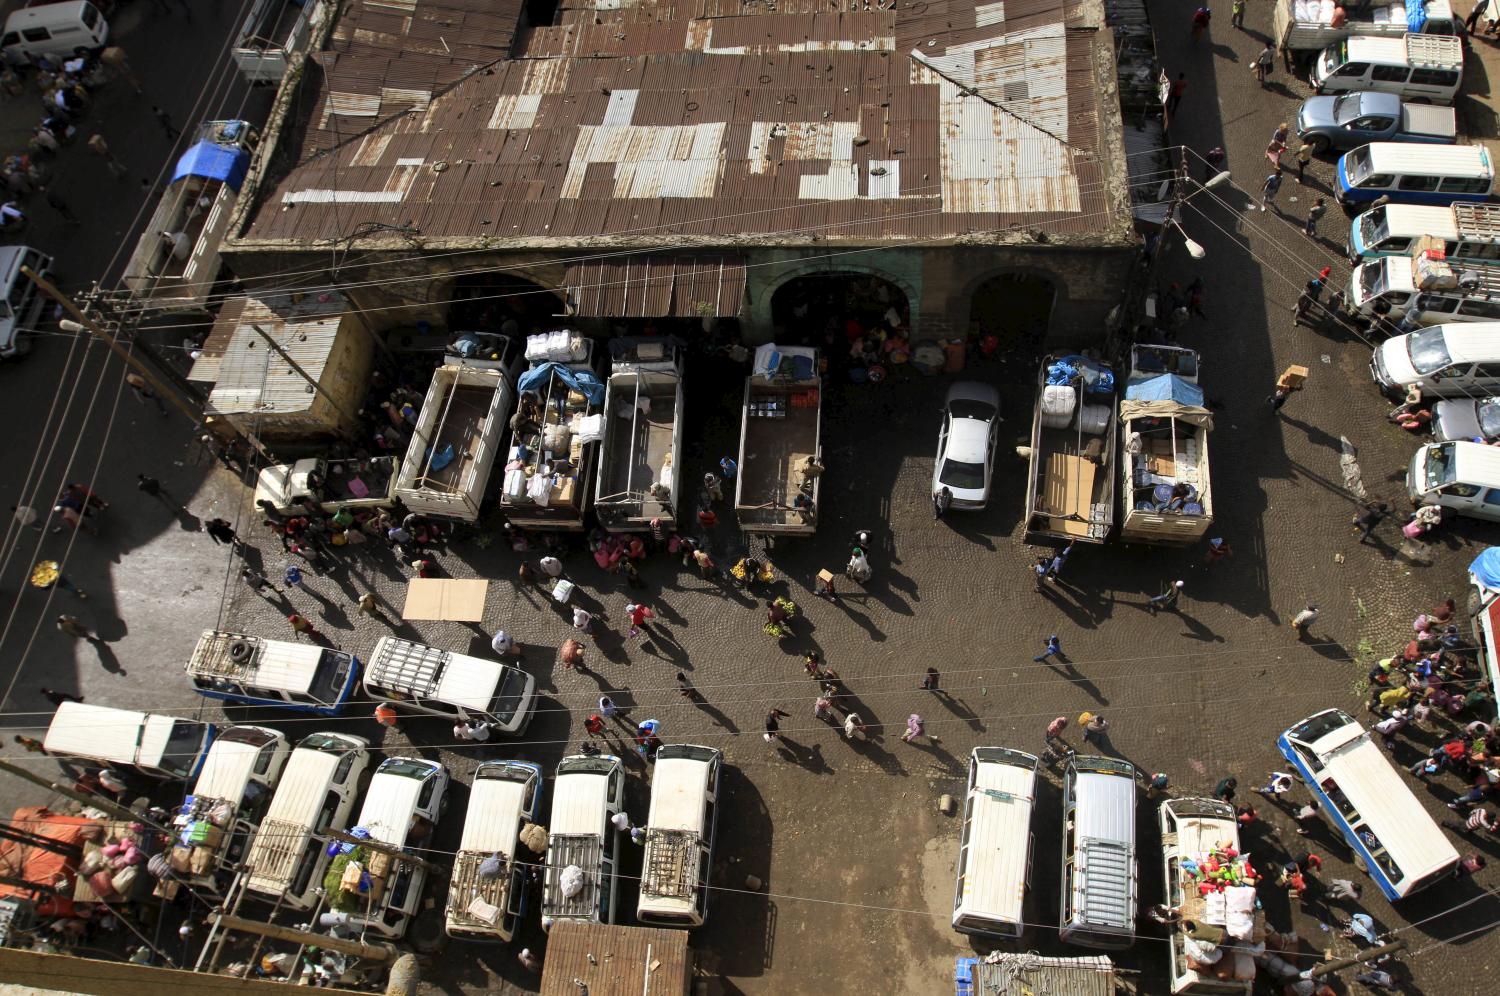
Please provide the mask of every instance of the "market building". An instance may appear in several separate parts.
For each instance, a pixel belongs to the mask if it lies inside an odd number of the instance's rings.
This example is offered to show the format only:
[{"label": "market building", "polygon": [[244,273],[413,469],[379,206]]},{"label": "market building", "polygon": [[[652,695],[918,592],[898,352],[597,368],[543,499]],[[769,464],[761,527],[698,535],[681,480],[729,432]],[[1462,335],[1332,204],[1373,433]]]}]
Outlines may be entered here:
[{"label": "market building", "polygon": [[249,286],[281,273],[283,284],[337,283],[374,328],[476,328],[569,322],[590,331],[679,331],[732,322],[747,342],[814,338],[850,316],[869,326],[899,324],[917,340],[988,331],[1001,337],[1082,344],[1100,340],[1136,257],[1113,47],[1100,0],[827,4],[826,0],[565,0],[555,9],[519,0],[354,0],[315,37],[312,55],[294,57],[223,251],[232,272]]}]

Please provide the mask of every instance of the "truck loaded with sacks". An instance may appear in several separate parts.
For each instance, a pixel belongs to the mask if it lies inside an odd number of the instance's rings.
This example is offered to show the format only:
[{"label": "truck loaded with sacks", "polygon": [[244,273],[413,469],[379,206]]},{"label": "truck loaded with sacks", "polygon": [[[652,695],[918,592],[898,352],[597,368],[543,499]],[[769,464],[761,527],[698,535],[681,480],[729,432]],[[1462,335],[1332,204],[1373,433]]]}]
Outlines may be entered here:
[{"label": "truck loaded with sacks", "polygon": [[1117,439],[1114,371],[1101,362],[1082,355],[1049,355],[1041,365],[1030,443],[1023,454],[1029,461],[1025,534],[1028,543],[1044,538],[1102,543],[1112,529],[1114,518],[1114,486]]}]

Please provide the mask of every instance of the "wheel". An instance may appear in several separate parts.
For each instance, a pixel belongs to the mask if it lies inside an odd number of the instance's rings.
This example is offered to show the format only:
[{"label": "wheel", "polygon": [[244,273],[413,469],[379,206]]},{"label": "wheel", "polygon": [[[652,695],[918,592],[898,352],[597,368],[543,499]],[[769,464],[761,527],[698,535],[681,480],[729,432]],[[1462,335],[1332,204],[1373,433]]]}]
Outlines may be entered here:
[{"label": "wheel", "polygon": [[1308,140],[1307,144],[1311,146],[1312,152],[1316,155],[1322,155],[1327,153],[1331,147],[1331,141],[1327,136],[1321,135],[1316,135]]},{"label": "wheel", "polygon": [[1354,857],[1354,865],[1363,873],[1368,874],[1369,872],[1368,864],[1362,856],[1356,854]]}]

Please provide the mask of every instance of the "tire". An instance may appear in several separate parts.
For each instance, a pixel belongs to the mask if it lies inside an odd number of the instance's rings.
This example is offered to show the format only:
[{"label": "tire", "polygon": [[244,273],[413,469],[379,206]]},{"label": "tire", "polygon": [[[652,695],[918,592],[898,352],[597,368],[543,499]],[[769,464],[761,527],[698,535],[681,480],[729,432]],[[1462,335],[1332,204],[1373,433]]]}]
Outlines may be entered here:
[{"label": "tire", "polygon": [[1331,141],[1327,136],[1321,135],[1315,135],[1307,141],[1314,155],[1324,155],[1331,149]]}]

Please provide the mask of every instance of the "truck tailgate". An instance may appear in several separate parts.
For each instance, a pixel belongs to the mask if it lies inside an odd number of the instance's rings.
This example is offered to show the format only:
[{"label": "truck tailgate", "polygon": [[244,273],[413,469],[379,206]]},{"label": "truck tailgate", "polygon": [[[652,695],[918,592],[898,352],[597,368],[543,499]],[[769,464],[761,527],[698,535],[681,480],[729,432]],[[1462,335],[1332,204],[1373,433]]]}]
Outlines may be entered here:
[{"label": "truck tailgate", "polygon": [[1456,113],[1453,107],[1413,104],[1404,104],[1403,109],[1401,130],[1409,134],[1425,135],[1439,137],[1452,141],[1457,138]]}]

